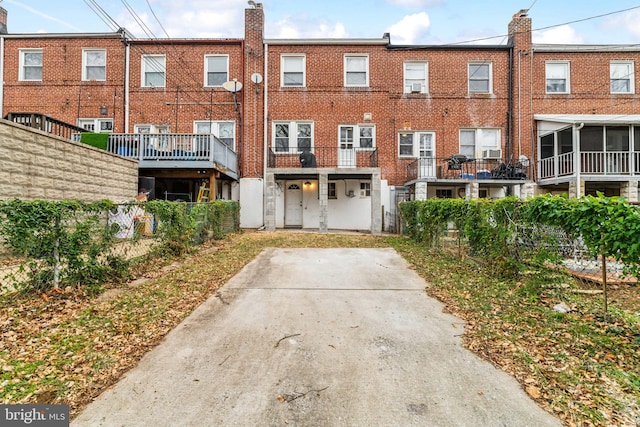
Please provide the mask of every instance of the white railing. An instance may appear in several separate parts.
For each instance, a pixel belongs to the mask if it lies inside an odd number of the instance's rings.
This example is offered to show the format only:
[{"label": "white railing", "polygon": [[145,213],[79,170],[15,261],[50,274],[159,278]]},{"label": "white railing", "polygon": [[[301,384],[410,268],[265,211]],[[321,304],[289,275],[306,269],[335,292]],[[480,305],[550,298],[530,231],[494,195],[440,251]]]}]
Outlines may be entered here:
[{"label": "white railing", "polygon": [[[631,175],[640,176],[640,152],[628,153],[630,152],[580,152],[580,173],[584,175],[597,175],[608,176]],[[574,163],[574,152],[569,152],[561,155],[543,159],[538,162],[539,168],[539,179],[547,179],[573,175],[576,173],[576,167]]]}]

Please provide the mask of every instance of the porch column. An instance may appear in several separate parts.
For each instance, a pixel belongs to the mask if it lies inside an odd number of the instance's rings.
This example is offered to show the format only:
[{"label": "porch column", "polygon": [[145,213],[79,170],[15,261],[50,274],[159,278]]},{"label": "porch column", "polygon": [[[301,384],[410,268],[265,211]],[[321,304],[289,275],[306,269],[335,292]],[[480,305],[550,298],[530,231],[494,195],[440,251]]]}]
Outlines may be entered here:
[{"label": "porch column", "polygon": [[620,193],[623,198],[624,197],[627,202],[638,202],[638,181],[633,180],[631,181],[624,182],[621,184]]},{"label": "porch column", "polygon": [[267,231],[275,231],[276,227],[276,190],[275,175],[272,173],[266,173],[265,200],[264,226]]},{"label": "porch column", "polygon": [[415,187],[415,200],[427,200],[428,194],[427,190],[428,186],[427,182],[416,182]]},{"label": "porch column", "polygon": [[381,194],[381,177],[380,173],[373,173],[371,179],[371,234],[376,235],[380,235],[382,232],[382,217]]},{"label": "porch column", "polygon": [[320,173],[318,178],[319,188],[318,187],[319,195],[319,233],[328,233],[328,177],[327,173]]},{"label": "porch column", "polygon": [[[569,198],[573,198],[582,197],[585,195],[585,182],[577,178],[578,179],[572,180],[569,183],[569,189],[568,194]],[[578,180],[579,180],[579,184],[578,185]]]},{"label": "porch column", "polygon": [[525,200],[529,198],[535,197],[536,192],[537,184],[530,182],[528,182],[521,185],[521,193],[520,195],[521,199]]},{"label": "porch column", "polygon": [[474,200],[479,198],[479,183],[474,181],[473,181],[466,185],[466,197],[469,199]]},{"label": "porch column", "polygon": [[209,178],[209,200],[215,200],[217,197],[217,178],[218,172],[213,170]]}]

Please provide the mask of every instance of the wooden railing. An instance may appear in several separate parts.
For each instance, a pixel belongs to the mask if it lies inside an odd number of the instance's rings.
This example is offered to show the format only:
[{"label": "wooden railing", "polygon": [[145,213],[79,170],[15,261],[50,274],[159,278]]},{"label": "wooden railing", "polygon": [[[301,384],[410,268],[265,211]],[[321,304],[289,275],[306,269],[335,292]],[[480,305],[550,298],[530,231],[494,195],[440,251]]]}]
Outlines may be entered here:
[{"label": "wooden railing", "polygon": [[50,117],[43,114],[24,112],[14,112],[6,114],[5,119],[13,122],[49,133],[72,140],[72,135],[76,134],[79,132],[85,132],[85,129],[76,126]]}]

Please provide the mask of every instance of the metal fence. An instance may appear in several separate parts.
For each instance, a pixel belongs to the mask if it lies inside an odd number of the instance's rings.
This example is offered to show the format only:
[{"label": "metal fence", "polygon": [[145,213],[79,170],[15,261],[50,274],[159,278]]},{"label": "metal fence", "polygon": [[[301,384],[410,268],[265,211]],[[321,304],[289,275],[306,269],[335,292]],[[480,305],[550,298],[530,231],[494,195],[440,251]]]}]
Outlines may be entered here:
[{"label": "metal fence", "polygon": [[[111,257],[117,257],[130,261],[156,256],[154,250],[160,248],[167,243],[168,237],[160,218],[146,209],[144,204],[124,204],[99,214],[99,225],[115,231],[115,237],[109,241],[108,250],[97,255],[99,263]],[[20,289],[28,288],[35,278],[41,276],[47,270],[53,270],[54,276],[62,276],[66,267],[64,257],[52,267],[50,262],[44,262],[45,256],[50,254],[41,254],[42,258],[30,257],[16,253],[9,245],[5,236],[0,236],[0,294]],[[237,210],[229,209],[216,218],[206,209],[196,209],[206,204],[190,203],[183,203],[186,207],[187,220],[191,222],[192,235],[188,240],[188,245],[195,246],[238,229]],[[72,218],[66,225],[72,228],[77,223]],[[66,286],[63,281],[59,286]],[[86,258],[90,255],[82,255]]]}]

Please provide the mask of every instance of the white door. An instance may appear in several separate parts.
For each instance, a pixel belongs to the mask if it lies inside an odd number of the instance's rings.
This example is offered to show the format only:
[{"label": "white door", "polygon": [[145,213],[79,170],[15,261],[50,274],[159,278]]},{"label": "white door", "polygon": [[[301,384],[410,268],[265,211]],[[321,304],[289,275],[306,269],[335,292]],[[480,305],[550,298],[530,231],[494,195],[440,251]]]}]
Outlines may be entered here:
[{"label": "white door", "polygon": [[300,181],[296,181],[294,182],[287,182],[285,197],[285,227],[302,227],[302,190]]},{"label": "white door", "polygon": [[435,178],[436,176],[435,142],[433,133],[419,133],[419,149],[420,147],[419,158],[420,171],[419,178]]},{"label": "white door", "polygon": [[338,167],[355,167],[356,163],[354,141],[354,126],[341,126],[340,129],[338,156]]}]

